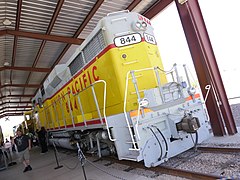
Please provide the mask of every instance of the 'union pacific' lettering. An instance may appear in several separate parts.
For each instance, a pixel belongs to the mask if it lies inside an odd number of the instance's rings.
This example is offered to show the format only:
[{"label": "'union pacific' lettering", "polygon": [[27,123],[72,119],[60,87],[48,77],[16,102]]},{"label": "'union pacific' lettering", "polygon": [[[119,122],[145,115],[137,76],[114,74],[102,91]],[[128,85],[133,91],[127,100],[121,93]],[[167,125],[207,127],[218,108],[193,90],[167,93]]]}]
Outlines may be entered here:
[{"label": "'union pacific' lettering", "polygon": [[[92,68],[90,68],[82,72],[77,78],[73,79],[74,80],[55,97],[57,98],[55,99],[60,99],[64,101],[65,102],[65,106],[68,113],[71,111],[69,110],[73,111],[73,108],[78,110],[78,106],[77,103],[76,98],[70,98],[71,94],[76,94],[88,87],[91,84],[96,81],[100,79],[96,72],[97,72],[97,68],[96,66],[92,66]],[[70,104],[68,104],[68,99],[70,99]],[[67,98],[66,99],[65,94],[67,94]],[[64,90],[64,89],[65,89],[65,93]]]},{"label": "'union pacific' lettering", "polygon": [[76,94],[74,93],[79,92],[81,91],[94,82],[98,80],[99,80],[99,76],[96,75],[97,68],[98,67],[94,66],[92,68],[81,73],[78,77],[79,78],[74,79],[72,84],[71,85],[72,94]]}]

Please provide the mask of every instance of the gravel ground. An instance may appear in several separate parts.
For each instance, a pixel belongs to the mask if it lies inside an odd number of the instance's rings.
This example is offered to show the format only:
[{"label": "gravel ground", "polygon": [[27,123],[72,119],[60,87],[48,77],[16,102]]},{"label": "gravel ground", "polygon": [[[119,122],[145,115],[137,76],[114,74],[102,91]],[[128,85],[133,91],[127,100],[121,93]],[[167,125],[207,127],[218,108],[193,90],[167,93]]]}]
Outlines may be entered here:
[{"label": "gravel ground", "polygon": [[194,152],[193,150],[189,150],[189,151],[183,153],[177,156],[172,158],[167,162],[161,165],[166,166],[175,167],[175,168],[193,171],[203,173],[217,175],[225,177],[229,177],[233,179],[240,179],[240,154],[234,153],[212,153]]}]

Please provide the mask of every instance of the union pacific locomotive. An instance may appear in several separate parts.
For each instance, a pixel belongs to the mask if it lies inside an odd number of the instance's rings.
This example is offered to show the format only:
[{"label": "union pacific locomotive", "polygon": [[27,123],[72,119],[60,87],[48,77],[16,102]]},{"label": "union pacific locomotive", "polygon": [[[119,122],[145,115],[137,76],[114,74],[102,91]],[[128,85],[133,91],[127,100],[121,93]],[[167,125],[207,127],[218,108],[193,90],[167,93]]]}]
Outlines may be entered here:
[{"label": "union pacific locomotive", "polygon": [[137,13],[123,11],[109,14],[101,20],[93,31],[72,56],[66,64],[60,64],[55,67],[32,100],[37,126],[44,126],[48,130],[49,138],[49,143],[54,143],[59,146],[72,149],[76,148],[76,141],[80,144],[82,151],[90,153],[96,153],[99,157],[112,154],[117,155],[120,160],[144,161],[146,167],[156,166],[170,158],[191,148],[209,136],[209,125],[200,95],[195,93],[195,89],[191,85],[186,67],[183,67],[185,80],[180,75],[176,65],[169,71],[164,71],[151,23],[148,19]]}]

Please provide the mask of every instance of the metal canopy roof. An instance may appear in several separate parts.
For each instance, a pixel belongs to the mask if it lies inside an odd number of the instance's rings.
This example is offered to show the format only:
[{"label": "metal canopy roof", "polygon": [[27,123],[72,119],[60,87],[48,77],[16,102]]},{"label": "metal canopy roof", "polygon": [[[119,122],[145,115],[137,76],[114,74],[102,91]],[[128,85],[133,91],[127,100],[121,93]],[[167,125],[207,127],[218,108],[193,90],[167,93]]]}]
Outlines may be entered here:
[{"label": "metal canopy roof", "polygon": [[150,19],[154,16],[174,0],[50,0],[6,0],[0,2],[0,118],[7,116],[22,115],[24,111],[30,110],[32,105],[30,100],[35,94],[37,90],[43,83],[48,74],[53,69],[56,64],[65,63],[73,50],[80,45],[96,25],[98,21],[109,13],[127,9],[144,15]]}]

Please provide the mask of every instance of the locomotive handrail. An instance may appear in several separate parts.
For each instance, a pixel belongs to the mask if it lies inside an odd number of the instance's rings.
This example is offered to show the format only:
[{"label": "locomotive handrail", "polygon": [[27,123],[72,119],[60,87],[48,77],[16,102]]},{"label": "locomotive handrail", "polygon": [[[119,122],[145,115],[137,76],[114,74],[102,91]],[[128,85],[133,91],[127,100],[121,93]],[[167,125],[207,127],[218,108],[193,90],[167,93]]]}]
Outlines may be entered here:
[{"label": "locomotive handrail", "polygon": [[128,86],[128,82],[129,78],[128,78],[130,73],[132,72],[130,71],[128,71],[126,77],[126,84],[125,88],[124,103],[124,110],[125,120],[127,124],[127,125],[130,135],[132,142],[134,148],[132,149],[140,151],[138,150],[141,150],[136,147],[136,141],[134,139],[132,131],[130,125],[127,115],[126,108],[127,91]]},{"label": "locomotive handrail", "polygon": [[[128,82],[129,78],[129,74],[131,73],[133,77],[133,83],[137,83],[136,82],[134,79],[134,72],[145,71],[149,70],[153,70],[153,68],[147,68],[143,69],[137,70],[132,71],[132,70],[127,72],[126,79],[125,93],[124,98],[124,113],[126,122],[128,127],[132,142],[134,148],[132,149],[136,150],[140,151],[138,150],[141,150],[136,147],[136,143],[137,143],[134,138],[133,135],[130,125],[129,120],[127,116],[126,108],[127,96]],[[138,116],[137,121],[135,125],[136,133],[138,137],[139,141],[140,140],[140,136],[138,130],[139,115],[139,111],[138,113]],[[134,84],[135,90],[136,88],[136,93],[138,97],[138,102],[139,106],[138,108],[140,111],[140,107],[141,109],[139,102],[140,104],[140,97],[137,86],[138,85]]]},{"label": "locomotive handrail", "polygon": [[68,96],[67,101],[67,103],[70,115],[72,122],[73,128],[75,128],[75,125],[74,118],[71,106],[70,101],[70,96]]},{"label": "locomotive handrail", "polygon": [[[106,81],[104,80],[99,80],[97,81],[96,81],[82,90],[83,91],[80,91],[76,94],[73,95],[76,96],[87,89],[94,86],[95,84],[99,83],[103,83],[104,85],[104,90],[103,105],[103,116],[105,120],[106,127],[107,133],[108,131],[108,136],[111,141],[113,141],[117,140],[112,138],[109,126],[108,121],[106,117]],[[100,113],[100,110],[98,105],[97,107],[98,109],[98,113]],[[95,91],[93,88],[92,90],[95,92]]]},{"label": "locomotive handrail", "polygon": [[[108,121],[106,115],[106,81],[102,80],[98,80],[88,86],[77,93],[72,95],[78,97],[78,101],[80,104],[80,108],[84,121],[84,125],[87,126],[85,117],[84,119],[84,114],[82,106],[79,98],[79,94],[84,91],[98,83],[102,83],[104,84],[104,88],[103,107],[103,116],[105,120],[106,127],[107,133],[108,131],[108,136],[111,141],[115,141],[117,139],[112,138],[112,137],[109,126]],[[96,105],[99,117],[101,121],[101,123],[103,123],[102,118],[100,111],[100,109],[98,105],[98,102],[96,102],[97,99],[94,88],[92,88],[92,92],[94,96],[94,98]],[[62,97],[58,97],[54,102],[56,103],[57,101],[61,102]],[[53,107],[52,103],[44,108],[46,109],[51,107],[52,105]],[[70,104],[70,99],[69,97],[68,102],[69,109],[71,109]],[[63,95],[64,97],[70,93],[68,92]],[[73,125],[74,127],[75,125],[73,122]],[[72,120],[74,123],[74,120],[72,119]],[[66,128],[66,123],[65,126]]]},{"label": "locomotive handrail", "polygon": [[[162,95],[162,92],[160,79],[158,71],[163,71],[161,72],[167,73],[167,72],[162,70],[158,67],[150,67],[152,68],[147,68],[135,70],[131,70],[127,72],[126,79],[125,93],[124,98],[124,112],[125,118],[129,131],[132,142],[134,148],[132,149],[136,150],[140,150],[136,147],[136,143],[137,143],[134,138],[130,125],[129,120],[127,114],[126,108],[127,104],[127,94],[128,86],[129,76],[130,72],[132,76],[132,81],[134,85],[136,92],[138,100],[138,107],[137,120],[135,125],[134,126],[136,130],[136,134],[137,134],[139,141],[140,139],[140,137],[138,129],[139,122],[140,116],[141,104],[141,99],[137,85],[134,73],[136,72],[149,71],[155,71],[155,75],[157,79],[158,87],[159,87],[160,95]],[[176,71],[175,65],[170,71]],[[164,102],[164,98],[162,97],[163,102]],[[144,113],[143,111],[142,114]]]},{"label": "locomotive handrail", "polygon": [[56,108],[56,102],[53,102],[53,106],[56,118],[57,120],[59,130],[60,129],[60,125],[58,115]]}]

